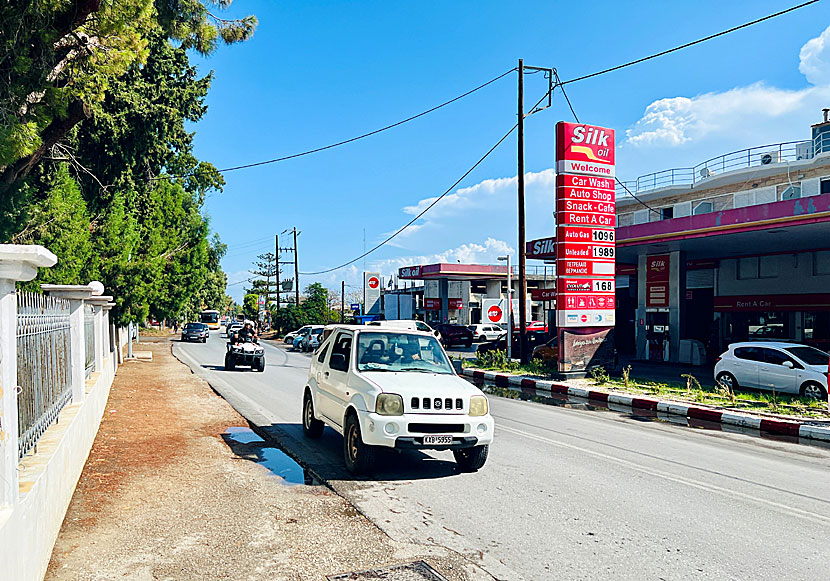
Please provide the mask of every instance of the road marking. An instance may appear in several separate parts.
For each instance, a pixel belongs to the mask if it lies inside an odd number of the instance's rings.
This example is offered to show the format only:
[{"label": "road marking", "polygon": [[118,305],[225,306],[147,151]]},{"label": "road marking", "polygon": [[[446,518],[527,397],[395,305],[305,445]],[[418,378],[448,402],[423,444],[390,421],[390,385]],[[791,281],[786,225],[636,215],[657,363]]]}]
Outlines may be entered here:
[{"label": "road marking", "polygon": [[499,424],[498,429],[520,436],[559,447],[573,450],[616,463],[646,474],[728,497],[738,498],[773,508],[786,514],[795,515],[821,524],[830,525],[830,517],[780,503],[753,496],[748,494],[695,480],[678,476],[662,471],[644,467],[636,463],[607,454],[582,447],[557,441],[541,436]]}]

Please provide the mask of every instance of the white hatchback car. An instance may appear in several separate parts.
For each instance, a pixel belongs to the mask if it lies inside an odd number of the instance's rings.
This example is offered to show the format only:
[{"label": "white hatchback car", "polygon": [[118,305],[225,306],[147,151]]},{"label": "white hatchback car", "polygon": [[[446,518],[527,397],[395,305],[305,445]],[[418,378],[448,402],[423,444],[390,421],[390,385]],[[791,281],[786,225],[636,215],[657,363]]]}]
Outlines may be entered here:
[{"label": "white hatchback car", "polygon": [[468,328],[473,332],[474,340],[477,341],[496,341],[507,334],[507,330],[493,324],[478,324],[474,325],[469,325]]},{"label": "white hatchback car", "polygon": [[827,398],[827,374],[830,355],[816,348],[789,342],[764,342],[747,342],[731,344],[727,352],[723,353],[716,363],[714,372],[716,380],[734,389],[738,386],[800,395],[804,397],[823,399]]},{"label": "white hatchback car", "polygon": [[332,328],[312,359],[303,400],[303,429],[306,437],[320,437],[325,423],[344,436],[344,455],[346,467],[355,474],[371,470],[377,448],[451,450],[461,470],[476,471],[485,464],[493,437],[494,421],[490,414],[487,397],[477,388],[456,374],[445,352],[435,337],[424,332],[369,326],[336,325]]}]

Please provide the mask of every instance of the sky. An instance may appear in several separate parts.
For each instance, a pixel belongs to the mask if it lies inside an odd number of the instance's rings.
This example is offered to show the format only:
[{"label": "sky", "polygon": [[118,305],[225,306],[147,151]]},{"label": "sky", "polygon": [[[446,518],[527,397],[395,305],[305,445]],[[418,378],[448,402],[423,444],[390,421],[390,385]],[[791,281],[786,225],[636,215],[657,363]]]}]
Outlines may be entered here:
[{"label": "sky", "polygon": [[[512,69],[522,57],[526,66],[555,67],[564,81],[646,56],[793,6],[798,1],[592,2],[521,2],[255,1],[237,0],[222,16],[256,15],[260,23],[251,41],[221,48],[208,58],[192,56],[201,74],[214,73],[205,117],[194,126],[196,156],[223,168],[280,157],[353,137],[424,111]],[[404,125],[357,142],[293,160],[227,173],[224,192],[210,194],[205,206],[213,229],[229,247],[222,265],[229,278],[228,294],[239,301],[256,255],[274,249],[275,235],[296,226],[301,273],[322,271],[355,258],[399,228],[455,182],[515,124],[517,112],[517,75],[513,73],[460,101]],[[655,60],[565,86],[580,121],[617,130],[617,176],[623,181],[664,169],[690,166],[733,150],[810,138],[810,124],[821,121],[821,108],[830,106],[830,3],[823,2]],[[366,259],[365,268],[389,276],[400,266],[438,262],[495,263],[498,256],[517,252],[517,141],[514,133],[420,221]],[[528,239],[553,235],[555,123],[574,120],[559,91],[550,108],[525,120],[525,157]],[[363,260],[332,273],[300,276],[301,289],[315,281],[338,291],[342,280],[354,288],[362,285]],[[539,74],[525,76],[526,108],[544,95],[547,83]]]}]

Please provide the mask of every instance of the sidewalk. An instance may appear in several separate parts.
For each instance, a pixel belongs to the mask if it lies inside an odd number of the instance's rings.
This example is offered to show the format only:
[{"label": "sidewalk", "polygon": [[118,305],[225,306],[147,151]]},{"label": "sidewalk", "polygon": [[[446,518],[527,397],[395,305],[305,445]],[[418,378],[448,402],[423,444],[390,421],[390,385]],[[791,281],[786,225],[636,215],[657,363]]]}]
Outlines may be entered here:
[{"label": "sidewalk", "polygon": [[393,542],[344,500],[323,485],[290,484],[274,472],[303,476],[300,468],[289,461],[280,461],[281,453],[247,430],[248,424],[225,401],[172,356],[169,338],[142,339],[142,349],[152,351],[153,361],[131,361],[121,367],[113,385],[102,423],[55,545],[46,580],[160,579],[181,580],[230,579],[306,580],[423,560],[451,580],[470,579],[475,574],[463,557],[443,549]]}]

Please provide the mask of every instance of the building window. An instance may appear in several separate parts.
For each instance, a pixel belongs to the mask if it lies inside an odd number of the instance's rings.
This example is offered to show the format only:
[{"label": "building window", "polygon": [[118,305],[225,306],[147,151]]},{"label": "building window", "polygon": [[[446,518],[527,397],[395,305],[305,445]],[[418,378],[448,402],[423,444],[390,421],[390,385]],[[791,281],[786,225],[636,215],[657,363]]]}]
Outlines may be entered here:
[{"label": "building window", "polygon": [[738,280],[744,280],[757,279],[759,276],[759,261],[757,257],[738,258]]},{"label": "building window", "polygon": [[830,275],[830,251],[817,251],[813,253],[813,275]]},{"label": "building window", "polygon": [[830,178],[825,178],[820,180],[820,194],[823,194],[830,193]]},{"label": "building window", "polygon": [[781,200],[785,200],[796,199],[801,197],[801,184],[792,184],[787,186],[782,190],[781,195]]},{"label": "building window", "polygon": [[763,256],[759,258],[759,278],[774,278],[779,276],[779,256],[775,255],[773,256]]},{"label": "building window", "polygon": [[673,219],[674,209],[673,207],[666,207],[660,209],[660,214],[661,220],[664,220]]},{"label": "building window", "polygon": [[712,202],[700,202],[695,205],[693,211],[693,215],[697,215],[709,213],[713,212],[713,206]]}]

